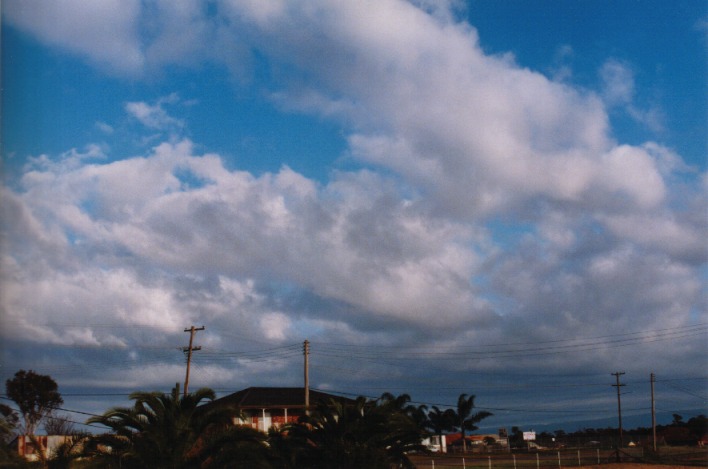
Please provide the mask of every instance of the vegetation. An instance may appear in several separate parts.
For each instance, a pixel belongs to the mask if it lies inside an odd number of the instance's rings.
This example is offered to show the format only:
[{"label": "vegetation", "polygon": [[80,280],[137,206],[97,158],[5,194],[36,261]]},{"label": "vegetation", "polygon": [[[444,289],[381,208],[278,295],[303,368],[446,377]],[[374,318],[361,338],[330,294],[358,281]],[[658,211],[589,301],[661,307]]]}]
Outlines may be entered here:
[{"label": "vegetation", "polygon": [[451,431],[455,428],[456,412],[452,409],[441,410],[436,406],[432,406],[432,410],[427,413],[426,428],[436,435],[441,438],[444,433]]},{"label": "vegetation", "polygon": [[[176,387],[170,395],[158,393],[134,393],[131,397],[135,402],[132,407],[111,409],[101,416],[92,418],[87,421],[107,426],[112,432],[88,438],[84,445],[84,453],[96,467],[167,468],[227,468],[246,467],[259,469],[282,468],[315,469],[338,469],[412,467],[408,454],[427,451],[421,441],[430,434],[426,428],[430,426],[425,406],[412,406],[409,395],[396,396],[386,393],[374,401],[359,396],[352,404],[334,400],[319,403],[309,414],[292,423],[266,434],[246,426],[232,425],[233,419],[239,414],[233,409],[199,404],[213,399],[213,392],[205,388],[181,398]],[[441,412],[452,422],[453,411]],[[477,415],[471,416],[468,412],[463,420],[472,421]]]},{"label": "vegetation", "polygon": [[14,468],[25,467],[25,461],[18,455],[16,450],[9,444],[14,437],[19,423],[19,417],[8,405],[0,404],[0,468]]},{"label": "vegetation", "polygon": [[465,438],[466,432],[471,432],[476,430],[479,428],[475,425],[487,417],[494,415],[489,412],[485,411],[473,413],[475,396],[474,395],[467,397],[467,394],[461,394],[458,399],[457,411],[455,415],[455,426],[461,433],[463,448],[463,452],[467,451],[466,439]]},{"label": "vegetation", "polygon": [[19,420],[17,414],[8,406],[0,403],[0,443],[5,444],[9,443],[13,436]]},{"label": "vegetation", "polygon": [[[557,430],[552,433],[548,432],[542,432],[536,435],[536,442],[542,446],[550,448],[555,447],[616,447],[619,441],[619,433],[617,427],[608,427],[606,428],[586,428],[568,433],[562,430]],[[657,446],[675,445],[684,446],[696,446],[699,440],[708,436],[708,417],[701,415],[693,417],[686,421],[679,414],[674,414],[672,423],[665,425],[656,425]],[[650,448],[653,444],[653,432],[651,427],[639,427],[631,429],[624,429],[623,438],[625,445],[630,444],[640,445]],[[523,431],[518,427],[513,427],[509,440],[512,448],[522,448],[527,446],[522,437]]]},{"label": "vegetation", "polygon": [[95,460],[102,461],[107,465],[113,463],[137,469],[143,468],[150,469],[172,469],[193,467],[199,459],[201,450],[206,437],[215,432],[227,430],[237,415],[235,410],[224,407],[200,408],[203,401],[213,400],[215,396],[212,390],[204,388],[184,396],[180,395],[179,388],[175,387],[171,394],[152,392],[138,392],[131,394],[130,399],[136,401],[131,408],[113,408],[101,416],[89,418],[88,423],[103,424],[113,432],[89,438],[84,451]]},{"label": "vegetation", "polygon": [[38,425],[63,403],[57,384],[51,377],[30,371],[20,370],[15,374],[13,378],[6,381],[6,395],[18,405],[24,424],[24,435],[33,435]]},{"label": "vegetation", "polygon": [[[410,399],[406,394],[396,397],[386,393],[379,399],[372,402],[360,396],[352,406],[333,400],[327,403],[320,403],[309,416],[305,416],[296,424],[286,426],[281,433],[280,449],[286,449],[287,453],[281,455],[281,459],[288,462],[288,467],[319,469],[389,468],[392,464],[398,467],[412,467],[407,455],[409,452],[425,450],[421,443],[426,433],[416,421],[419,409],[413,406],[407,405]],[[291,444],[286,445],[283,440]]]},{"label": "vegetation", "polygon": [[235,425],[222,430],[205,436],[204,440],[197,459],[201,464],[200,468],[218,468],[229,469],[234,468],[267,469],[278,467],[273,465],[276,460],[275,454],[269,446],[269,435],[247,426]]},{"label": "vegetation", "polygon": [[73,435],[77,433],[73,423],[66,415],[51,415],[44,421],[44,429],[47,435]]},{"label": "vegetation", "polygon": [[[256,469],[303,469],[412,468],[411,455],[427,453],[421,441],[432,434],[440,436],[451,431],[460,431],[464,451],[468,450],[464,436],[478,429],[477,424],[493,414],[485,411],[475,412],[474,395],[460,394],[455,409],[411,405],[410,395],[402,394],[398,396],[386,393],[374,401],[360,396],[354,401],[331,400],[319,403],[298,421],[264,433],[247,426],[234,424],[241,415],[236,408],[208,404],[216,397],[212,390],[205,388],[182,396],[178,385],[168,394],[156,392],[138,392],[131,394],[132,406],[111,408],[102,415],[90,418],[87,423],[100,424],[111,430],[107,433],[92,435],[76,433],[69,418],[51,414],[62,401],[55,382],[49,377],[21,370],[7,384],[7,394],[19,407],[23,421],[10,406],[0,404],[0,468],[40,467],[48,469],[127,467],[134,469],[209,469],[246,467]],[[53,434],[74,435],[50,455],[40,455],[39,462],[29,463],[18,456],[9,443],[17,433],[31,434],[43,421],[45,430]],[[671,424],[657,427],[657,435],[665,443],[694,443],[708,433],[708,417],[701,415],[685,421],[676,413]],[[536,437],[545,445],[559,447],[573,439],[605,439],[617,436],[617,428],[588,429],[568,434],[561,430],[551,433],[544,432]],[[625,430],[627,441],[646,442],[652,429]],[[509,440],[512,446],[523,444],[522,429],[513,426]],[[488,439],[487,444],[492,444],[496,439]]]},{"label": "vegetation", "polygon": [[[293,468],[304,469],[339,469],[413,467],[408,454],[427,451],[421,442],[433,431],[438,434],[457,428],[464,432],[476,430],[476,423],[492,414],[485,412],[472,413],[474,397],[460,396],[457,411],[450,409],[442,411],[435,406],[430,413],[425,406],[412,406],[409,395],[396,396],[386,393],[374,401],[360,397],[352,403],[334,400],[320,403],[297,422],[285,425],[266,434],[246,426],[234,425],[235,418],[241,416],[236,409],[220,406],[205,405],[215,398],[214,392],[207,388],[182,396],[177,385],[169,394],[154,392],[138,392],[131,394],[132,406],[111,408],[102,415],[89,418],[88,424],[101,424],[111,431],[96,435],[74,435],[52,455],[40,457],[39,466],[50,469],[70,468],[81,457],[80,468],[127,467],[138,469],[202,469],[247,467],[257,469]],[[67,417],[51,416],[51,411],[62,402],[52,378],[22,371],[17,373],[14,380],[8,380],[8,393],[23,411],[26,433],[34,430],[41,420],[46,420],[45,428],[61,434],[76,433]],[[2,407],[3,436],[12,434],[18,419],[11,409]],[[10,467],[23,467],[23,463],[9,452],[4,456]]]}]

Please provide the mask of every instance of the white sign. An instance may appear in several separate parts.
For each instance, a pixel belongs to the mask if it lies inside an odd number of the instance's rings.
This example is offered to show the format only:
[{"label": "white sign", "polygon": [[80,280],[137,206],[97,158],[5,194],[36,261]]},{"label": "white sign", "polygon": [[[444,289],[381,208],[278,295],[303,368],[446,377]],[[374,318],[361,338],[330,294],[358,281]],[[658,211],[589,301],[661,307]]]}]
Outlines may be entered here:
[{"label": "white sign", "polygon": [[533,432],[523,432],[523,440],[526,441],[533,441],[536,439],[536,435],[535,432],[531,431]]}]

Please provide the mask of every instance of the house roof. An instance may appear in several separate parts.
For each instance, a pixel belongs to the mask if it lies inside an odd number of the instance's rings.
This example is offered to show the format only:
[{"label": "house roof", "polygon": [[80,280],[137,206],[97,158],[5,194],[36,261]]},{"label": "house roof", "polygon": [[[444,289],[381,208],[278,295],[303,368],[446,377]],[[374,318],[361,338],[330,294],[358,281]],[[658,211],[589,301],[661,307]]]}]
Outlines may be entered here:
[{"label": "house roof", "polygon": [[[257,408],[304,408],[305,402],[305,395],[303,387],[250,387],[245,389],[218,399],[213,403],[232,405],[242,409]],[[334,399],[341,402],[355,402],[347,398],[313,390],[309,390],[309,397],[310,405],[313,406],[319,402]]]}]

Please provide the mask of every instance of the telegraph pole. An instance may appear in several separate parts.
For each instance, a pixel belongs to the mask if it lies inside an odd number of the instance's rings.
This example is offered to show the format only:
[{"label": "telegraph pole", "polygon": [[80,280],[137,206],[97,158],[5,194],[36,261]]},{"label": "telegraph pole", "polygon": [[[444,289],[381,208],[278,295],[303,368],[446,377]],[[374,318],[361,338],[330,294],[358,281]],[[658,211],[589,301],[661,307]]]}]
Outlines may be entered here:
[{"label": "telegraph pole", "polygon": [[650,375],[651,391],[651,403],[652,425],[652,433],[653,449],[655,453],[657,451],[656,434],[656,422],[655,401],[654,384],[656,380],[656,375],[652,372]]},{"label": "telegraph pole", "polygon": [[187,353],[187,361],[186,374],[184,388],[184,396],[186,397],[188,393],[189,378],[192,353],[194,351],[202,350],[200,346],[194,347],[193,345],[193,341],[196,331],[200,331],[205,329],[204,326],[197,328],[192,325],[190,328],[184,329],[184,332],[189,332],[190,334],[189,346],[184,348],[183,347],[183,352]]},{"label": "telegraph pole", "polygon": [[310,344],[308,340],[305,340],[303,345],[304,361],[304,384],[305,410],[307,414],[309,411],[309,354],[310,350],[309,346]]},{"label": "telegraph pole", "polygon": [[626,385],[620,383],[620,376],[625,374],[625,372],[616,372],[611,374],[616,377],[616,384],[611,385],[617,388],[618,411],[619,423],[619,445],[617,453],[617,457],[619,461],[619,448],[623,447],[623,433],[622,424],[620,388]]}]

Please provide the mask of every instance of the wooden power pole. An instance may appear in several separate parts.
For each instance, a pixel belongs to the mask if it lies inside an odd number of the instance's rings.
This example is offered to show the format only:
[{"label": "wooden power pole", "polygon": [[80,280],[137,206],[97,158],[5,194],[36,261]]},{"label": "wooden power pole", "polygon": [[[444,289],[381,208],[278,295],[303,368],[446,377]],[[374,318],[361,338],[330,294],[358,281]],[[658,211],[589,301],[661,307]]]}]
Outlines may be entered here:
[{"label": "wooden power pole", "polygon": [[620,376],[626,374],[623,372],[616,372],[611,374],[616,377],[616,384],[611,385],[617,388],[618,411],[619,425],[619,444],[617,454],[618,461],[619,459],[619,448],[623,447],[623,430],[622,426],[621,403],[621,395],[620,388],[626,385],[620,383]]},{"label": "wooden power pole", "polygon": [[310,344],[308,340],[305,340],[303,348],[304,358],[304,388],[305,410],[307,414],[309,411],[309,360]]},{"label": "wooden power pole", "polygon": [[184,329],[184,332],[189,332],[190,334],[189,346],[182,349],[187,355],[187,363],[185,380],[184,389],[184,396],[186,397],[188,393],[191,360],[192,352],[195,351],[201,350],[201,347],[193,347],[193,341],[196,331],[200,331],[206,328],[203,326],[198,328],[194,326],[189,327],[191,328]]},{"label": "wooden power pole", "polygon": [[655,453],[657,451],[656,432],[656,422],[655,401],[654,384],[656,380],[656,377],[654,373],[650,373],[651,393],[651,403],[652,425],[652,435],[653,449]]}]

